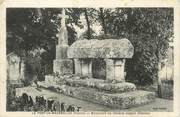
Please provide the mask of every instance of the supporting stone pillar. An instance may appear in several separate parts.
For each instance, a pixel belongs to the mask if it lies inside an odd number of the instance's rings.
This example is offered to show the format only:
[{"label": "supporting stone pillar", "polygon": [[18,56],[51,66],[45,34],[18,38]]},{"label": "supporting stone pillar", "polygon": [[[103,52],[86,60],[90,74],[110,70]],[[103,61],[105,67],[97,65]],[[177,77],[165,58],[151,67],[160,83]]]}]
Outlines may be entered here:
[{"label": "supporting stone pillar", "polygon": [[92,77],[92,60],[90,59],[82,59],[81,63],[82,69],[82,74],[83,76],[87,76]]},{"label": "supporting stone pillar", "polygon": [[114,63],[115,65],[115,79],[118,81],[125,81],[125,74],[124,70],[125,66],[125,59],[119,59],[114,61],[116,62]]},{"label": "supporting stone pillar", "polygon": [[90,59],[74,59],[75,67],[75,74],[81,75],[84,76],[92,77],[92,60]]},{"label": "supporting stone pillar", "polygon": [[114,78],[114,60],[112,59],[107,59],[106,62],[106,80],[113,80]]},{"label": "supporting stone pillar", "polygon": [[76,76],[77,75],[81,75],[81,68],[82,70],[81,64],[81,60],[79,59],[74,59],[75,71]]},{"label": "supporting stone pillar", "polygon": [[107,59],[106,62],[106,79],[109,80],[114,80],[122,82],[126,81],[125,80],[125,74],[124,69],[125,63],[125,59]]}]

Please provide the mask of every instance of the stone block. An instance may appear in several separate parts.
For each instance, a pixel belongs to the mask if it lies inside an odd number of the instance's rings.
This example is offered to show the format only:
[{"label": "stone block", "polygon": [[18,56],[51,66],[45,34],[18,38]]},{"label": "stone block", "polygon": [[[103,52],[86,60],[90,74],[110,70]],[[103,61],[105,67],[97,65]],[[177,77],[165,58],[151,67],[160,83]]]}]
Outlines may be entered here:
[{"label": "stone block", "polygon": [[123,81],[121,82],[125,81],[125,71],[124,73],[125,68],[124,70],[125,64],[125,59],[116,59],[114,62],[114,68],[115,66],[114,71],[115,69],[114,74],[114,79],[117,81]]},{"label": "stone block", "polygon": [[68,45],[57,45],[56,48],[56,59],[64,59],[68,58],[67,55]]},{"label": "stone block", "polygon": [[75,67],[75,74],[85,76],[92,77],[92,60],[87,58],[88,59],[74,59]]},{"label": "stone block", "polygon": [[45,82],[49,84],[54,84],[54,80],[55,78],[53,76],[49,75],[45,75]]},{"label": "stone block", "polygon": [[96,39],[86,40],[79,40],[75,42],[69,47],[68,52],[68,57],[71,58],[132,58],[132,57],[134,53],[134,48],[130,41],[128,39],[122,38],[124,39],[108,39],[100,40]]},{"label": "stone block", "polygon": [[58,77],[57,77],[50,75],[45,75],[45,83],[53,85],[55,85],[60,82],[61,79]]},{"label": "stone block", "polygon": [[88,87],[95,88],[101,91],[105,91],[111,93],[121,93],[125,92],[132,91],[136,90],[136,86],[132,83],[127,82],[117,83],[110,83],[104,82],[104,80],[90,78],[88,79],[78,79],[68,78],[70,79],[65,79],[66,84],[71,86],[75,86]]},{"label": "stone block", "polygon": [[113,94],[111,94],[103,92],[99,92],[91,88],[87,88],[83,87],[76,88],[67,86],[65,86],[63,90],[62,88],[64,94],[70,96],[80,99],[92,102],[115,108],[121,108],[119,109],[129,108],[134,106],[143,105],[141,104],[146,104],[155,100],[155,94],[151,92],[143,91],[137,91],[129,92],[118,94],[119,93]]},{"label": "stone block", "polygon": [[[132,107],[146,104],[154,101],[155,99],[155,93],[153,92],[144,91],[140,90],[133,91],[122,93],[117,93],[111,94],[106,92],[100,91],[99,91],[96,89],[84,87],[75,87],[64,85],[60,85],[62,86],[55,87],[61,90],[63,94],[80,99],[91,102],[107,106],[114,108],[116,108],[123,109]],[[44,84],[43,84],[46,88],[48,86]]]},{"label": "stone block", "polygon": [[122,83],[114,83],[116,84],[110,83],[100,83],[96,85],[97,89],[100,89],[106,91],[110,93],[120,93],[132,91],[136,90],[136,86],[132,83],[124,82]]},{"label": "stone block", "polygon": [[120,82],[124,82],[125,80],[125,74],[124,69],[125,63],[125,59],[106,59],[106,79],[112,81],[110,80],[114,80]]},{"label": "stone block", "polygon": [[115,69],[114,64],[114,60],[110,59],[106,59],[106,80],[113,80],[115,76],[114,73]]},{"label": "stone block", "polygon": [[56,74],[57,71],[59,74],[72,74],[73,72],[73,61],[71,59],[67,59],[57,60],[58,59],[54,60],[53,69],[53,70]]},{"label": "stone block", "polygon": [[72,86],[79,86],[83,87],[81,86],[86,87],[91,87],[95,88],[98,83],[104,83],[104,80],[90,78],[88,79],[83,79],[69,78],[70,79],[65,79],[66,84]]},{"label": "stone block", "polygon": [[87,76],[92,77],[92,60],[90,59],[82,59],[81,62],[81,69],[82,67],[81,72],[82,77],[83,76]]},{"label": "stone block", "polygon": [[81,63],[80,59],[74,59],[75,72],[76,73],[74,74],[81,75],[81,71],[82,67],[81,68]]}]

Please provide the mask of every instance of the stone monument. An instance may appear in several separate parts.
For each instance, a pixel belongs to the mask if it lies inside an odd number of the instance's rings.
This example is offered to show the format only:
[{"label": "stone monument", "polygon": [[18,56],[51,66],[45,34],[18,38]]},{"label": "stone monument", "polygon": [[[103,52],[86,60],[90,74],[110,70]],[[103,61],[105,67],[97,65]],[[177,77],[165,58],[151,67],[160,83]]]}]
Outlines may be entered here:
[{"label": "stone monument", "polygon": [[8,54],[7,57],[7,82],[12,85],[19,87],[23,86],[22,82],[20,81],[24,79],[25,75],[25,66],[24,61],[20,59],[20,57],[13,52],[12,52]]},{"label": "stone monument", "polygon": [[67,17],[65,14],[65,9],[62,9],[62,14],[60,15],[61,19],[61,25],[60,30],[58,36],[58,45],[56,47],[56,59],[54,61],[53,68],[53,72],[56,73],[58,72],[60,74],[72,74],[73,72],[73,62],[72,60],[67,58],[67,51],[69,47],[68,44],[68,37],[67,30],[65,22],[65,18]]},{"label": "stone monument", "polygon": [[[65,95],[87,101],[115,108],[123,109],[128,108],[135,106],[142,105],[155,101],[155,93],[141,90],[137,90],[136,86],[132,83],[125,80],[125,61],[133,57],[134,52],[134,48],[130,41],[124,38],[122,39],[106,39],[102,40],[94,39],[89,40],[83,39],[85,40],[79,40],[75,42],[69,47],[68,45],[67,32],[65,24],[65,13],[64,8],[62,12],[61,26],[59,36],[58,44],[56,48],[56,60],[54,60],[54,72],[59,72],[60,76],[49,75],[45,77],[45,81],[38,82],[39,86],[43,87],[48,89],[53,88],[53,90]],[[106,64],[106,80],[92,78],[93,74],[92,64],[94,59],[103,59]],[[75,74],[66,75],[73,72],[73,59],[74,61],[74,68]]]},{"label": "stone monument", "polygon": [[[62,52],[68,52],[63,54],[67,56],[66,60],[62,54],[60,60],[64,60],[68,62],[70,59],[74,59],[74,66],[76,75],[63,75],[59,77],[51,75],[48,77],[46,77],[46,80],[42,82],[37,83],[42,87],[49,89],[50,87],[54,89],[62,94],[72,97],[98,104],[104,105],[109,107],[122,109],[129,108],[135,106],[147,104],[155,100],[155,93],[141,90],[138,90],[134,84],[125,80],[125,60],[133,57],[134,51],[134,47],[128,39],[122,38],[124,39],[108,39],[100,40],[96,39],[88,40],[79,40],[73,43],[68,49],[68,50],[62,51],[64,48],[63,44],[57,49],[62,48],[58,54]],[[105,80],[93,78],[92,63],[93,59],[104,59],[106,63],[106,78]],[[59,62],[60,65],[64,62]],[[48,79],[52,80],[50,83]]]},{"label": "stone monument", "polygon": [[74,59],[75,67],[75,74],[80,74],[80,75],[92,77],[92,59],[97,58],[103,58],[106,62],[106,79],[109,80],[115,80],[119,82],[124,82],[125,80],[125,59],[132,58],[134,52],[134,48],[133,46],[128,39],[121,39],[117,40],[113,39],[109,39],[101,40],[94,39],[90,40],[81,40],[77,41],[71,45],[71,46],[68,50],[68,57]]}]

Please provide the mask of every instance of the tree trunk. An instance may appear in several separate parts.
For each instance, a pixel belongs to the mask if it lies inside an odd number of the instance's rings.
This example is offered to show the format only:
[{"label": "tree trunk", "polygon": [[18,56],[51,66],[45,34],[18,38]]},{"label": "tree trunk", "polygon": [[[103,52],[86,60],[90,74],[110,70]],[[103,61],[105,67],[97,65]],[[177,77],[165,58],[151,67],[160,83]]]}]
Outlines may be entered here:
[{"label": "tree trunk", "polygon": [[39,8],[37,8],[37,13],[40,19],[40,23],[42,23],[42,18],[43,18],[41,9]]},{"label": "tree trunk", "polygon": [[[155,81],[152,83],[156,82],[157,83],[158,97],[161,98],[162,98],[162,92],[161,88],[162,86],[160,77],[159,73],[160,75],[161,65],[159,55],[159,47],[158,49],[159,45],[158,40],[156,43],[157,48],[155,52],[155,54],[157,58],[158,66],[157,64],[158,69],[157,73],[157,77],[156,81]],[[157,39],[156,38],[156,40],[157,40]]]},{"label": "tree trunk", "polygon": [[133,33],[132,24],[133,20],[132,22],[133,18],[132,13],[133,12],[132,9],[129,9],[127,12],[127,27],[128,31],[127,29],[129,35],[128,36],[128,37],[131,41],[133,38]]},{"label": "tree trunk", "polygon": [[104,15],[103,8],[100,8],[100,17],[102,21],[103,31],[104,29],[104,33],[106,36],[107,32],[105,22]]},{"label": "tree trunk", "polygon": [[87,38],[90,39],[91,37],[91,35],[90,24],[87,12],[87,11],[86,7],[84,11],[85,11],[85,17],[87,24],[87,29],[88,27],[87,32]]}]

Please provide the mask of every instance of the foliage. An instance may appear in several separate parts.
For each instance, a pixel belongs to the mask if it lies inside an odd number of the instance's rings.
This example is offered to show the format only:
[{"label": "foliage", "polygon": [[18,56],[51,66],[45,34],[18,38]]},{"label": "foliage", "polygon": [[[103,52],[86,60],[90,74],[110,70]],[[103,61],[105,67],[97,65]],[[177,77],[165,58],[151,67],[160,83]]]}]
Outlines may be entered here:
[{"label": "foliage", "polygon": [[[170,40],[168,39],[173,38],[173,9],[171,8],[109,8],[66,8],[66,13],[68,17],[66,21],[67,25],[69,44],[70,45],[76,40],[76,36],[77,32],[74,26],[75,25],[81,28],[85,28],[82,24],[80,16],[85,16],[85,20],[87,23],[87,29],[82,36],[89,39],[96,38],[103,39],[114,38],[118,39],[125,38],[129,39],[132,43],[134,47],[134,55],[132,59],[126,61],[126,67],[127,77],[126,79],[136,83],[145,84],[150,84],[157,79],[158,62],[160,62],[166,55],[166,51],[169,46],[168,44]],[[27,56],[29,51],[39,48],[42,48],[46,50],[46,53],[40,54],[42,63],[45,64],[47,63],[52,64],[52,62],[55,57],[55,46],[57,42],[57,36],[60,20],[57,14],[61,13],[61,9],[57,8],[47,8],[35,9],[31,8],[27,9],[7,9],[7,51],[15,51],[21,56]],[[93,34],[96,33],[92,27],[96,23],[94,22],[99,22],[105,35],[98,35],[94,37]]]},{"label": "foliage", "polygon": [[[56,36],[58,32],[60,23],[60,19],[57,15],[61,13],[61,9],[41,8],[43,9],[25,8],[9,8],[11,9],[7,9],[7,53],[14,52],[23,59],[24,59],[26,64],[26,68],[28,72],[26,76],[28,80],[32,80],[34,76],[37,77],[41,72],[42,67],[47,65],[52,64],[55,57],[55,48],[57,41],[57,36]],[[78,11],[75,9],[67,9],[67,14],[70,16],[67,22],[68,23],[67,25],[69,44],[71,44],[75,41],[76,35],[75,29],[72,25],[72,23],[78,24],[78,18],[79,20]],[[43,50],[43,52],[40,51]]]},{"label": "foliage", "polygon": [[133,58],[131,60],[127,60],[126,65],[127,76],[127,80],[132,81],[136,83],[140,83],[141,85],[150,84],[154,81],[158,80],[157,79],[157,75],[158,67],[157,69],[158,62],[160,62],[166,55],[167,50],[169,46],[169,44],[168,46],[170,40],[173,36],[173,9],[169,8],[118,8],[116,9],[104,9],[106,24],[106,29],[108,34],[113,35],[120,38],[125,38],[129,39],[132,43],[135,49]]}]

